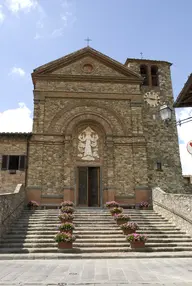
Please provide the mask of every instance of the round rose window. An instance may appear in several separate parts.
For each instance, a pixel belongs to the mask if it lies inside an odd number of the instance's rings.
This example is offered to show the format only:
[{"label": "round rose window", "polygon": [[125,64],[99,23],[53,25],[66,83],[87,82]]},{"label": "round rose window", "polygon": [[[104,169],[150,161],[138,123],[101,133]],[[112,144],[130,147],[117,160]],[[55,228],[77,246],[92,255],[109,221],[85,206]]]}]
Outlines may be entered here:
[{"label": "round rose window", "polygon": [[85,64],[83,67],[83,71],[87,73],[91,73],[93,70],[93,66],[90,64]]}]

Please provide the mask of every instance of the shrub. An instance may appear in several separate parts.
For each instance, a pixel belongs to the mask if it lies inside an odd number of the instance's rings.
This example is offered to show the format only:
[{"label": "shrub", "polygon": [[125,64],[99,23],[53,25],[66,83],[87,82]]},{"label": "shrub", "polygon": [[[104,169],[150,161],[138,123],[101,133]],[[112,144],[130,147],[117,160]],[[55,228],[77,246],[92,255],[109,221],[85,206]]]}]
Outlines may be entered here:
[{"label": "shrub", "polygon": [[73,213],[75,211],[73,207],[68,206],[64,206],[61,208],[61,212],[64,213]]},{"label": "shrub", "polygon": [[118,214],[123,212],[123,208],[119,207],[115,207],[115,208],[110,209],[111,214]]},{"label": "shrub", "polygon": [[141,241],[146,242],[147,240],[147,236],[142,234],[132,233],[134,234],[129,234],[127,237],[127,241],[132,242]]},{"label": "shrub", "polygon": [[74,219],[74,215],[70,213],[62,213],[57,217],[61,220],[67,220],[65,221],[69,220],[73,220]]},{"label": "shrub", "polygon": [[118,203],[114,201],[110,201],[105,203],[107,204],[105,206],[109,208],[112,207],[119,207],[119,203]]},{"label": "shrub", "polygon": [[130,219],[130,218],[127,214],[123,214],[122,213],[115,215],[114,218],[116,221],[121,220],[129,221]]},{"label": "shrub", "polygon": [[60,224],[58,227],[59,230],[63,232],[72,231],[76,228],[75,227],[73,223],[62,223],[64,224]]},{"label": "shrub", "polygon": [[123,224],[120,226],[122,230],[126,230],[126,229],[135,231],[139,229],[139,227],[137,223],[133,222],[128,222],[124,224]]},{"label": "shrub", "polygon": [[69,206],[73,207],[74,205],[75,204],[71,201],[63,201],[62,203],[61,201],[60,208],[67,206]]},{"label": "shrub", "polygon": [[60,232],[56,234],[55,239],[56,242],[74,242],[76,239],[77,238],[73,235],[69,233],[61,232]]}]

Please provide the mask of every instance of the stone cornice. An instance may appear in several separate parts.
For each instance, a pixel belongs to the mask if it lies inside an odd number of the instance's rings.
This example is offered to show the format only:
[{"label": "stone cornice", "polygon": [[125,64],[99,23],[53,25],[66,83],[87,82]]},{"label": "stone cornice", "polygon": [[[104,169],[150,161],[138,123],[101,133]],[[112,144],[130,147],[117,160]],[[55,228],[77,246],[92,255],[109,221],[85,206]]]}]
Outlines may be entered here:
[{"label": "stone cornice", "polygon": [[109,83],[113,83],[132,84],[140,84],[141,82],[142,81],[138,78],[126,77],[109,76],[105,76],[85,75],[66,75],[44,74],[34,74],[33,77],[34,86],[37,80],[44,81],[59,81],[66,82],[64,81],[71,82],[90,82]]},{"label": "stone cornice", "polygon": [[117,100],[130,100],[132,106],[138,105],[139,106],[143,104],[141,100],[142,98],[142,94],[140,93],[135,94],[121,93],[107,93],[87,92],[73,92],[53,91],[47,91],[35,90],[34,93],[34,101],[36,102],[42,101],[42,102],[47,98],[70,98],[97,99]]}]

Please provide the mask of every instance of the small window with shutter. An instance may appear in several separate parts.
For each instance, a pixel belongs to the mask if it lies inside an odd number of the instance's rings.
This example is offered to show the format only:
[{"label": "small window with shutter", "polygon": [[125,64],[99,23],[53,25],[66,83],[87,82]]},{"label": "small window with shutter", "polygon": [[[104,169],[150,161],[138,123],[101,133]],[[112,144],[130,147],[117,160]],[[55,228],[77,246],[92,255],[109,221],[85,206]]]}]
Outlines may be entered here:
[{"label": "small window with shutter", "polygon": [[10,156],[4,155],[2,157],[2,164],[1,169],[3,170],[7,170],[8,168],[8,157]]},{"label": "small window with shutter", "polygon": [[25,166],[26,156],[24,155],[3,155],[2,158],[2,164],[1,169],[4,170],[12,170],[10,171],[16,170],[14,171],[18,170],[23,171],[25,170]]},{"label": "small window with shutter", "polygon": [[25,162],[26,156],[22,155],[23,156],[19,156],[19,169],[20,171],[24,171],[25,169]]},{"label": "small window with shutter", "polygon": [[162,171],[162,165],[161,161],[157,161],[156,164],[156,170],[158,171]]}]

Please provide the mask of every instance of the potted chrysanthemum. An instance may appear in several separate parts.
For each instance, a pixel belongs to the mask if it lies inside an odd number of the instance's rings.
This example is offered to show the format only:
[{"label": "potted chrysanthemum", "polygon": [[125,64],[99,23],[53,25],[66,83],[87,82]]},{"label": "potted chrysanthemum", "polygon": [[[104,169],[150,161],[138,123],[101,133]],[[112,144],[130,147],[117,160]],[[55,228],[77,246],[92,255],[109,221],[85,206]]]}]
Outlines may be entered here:
[{"label": "potted chrysanthemum", "polygon": [[136,230],[140,229],[139,228],[138,224],[134,222],[128,222],[126,223],[121,225],[120,227],[123,231],[123,232],[125,235],[130,234],[136,232]]},{"label": "potted chrysanthemum", "polygon": [[115,213],[114,218],[118,225],[124,224],[125,223],[129,221],[130,219],[129,215],[120,213],[118,214],[116,214]]},{"label": "potted chrysanthemum", "polygon": [[127,237],[127,241],[131,242],[130,243],[131,248],[143,248],[145,247],[145,243],[147,240],[147,236],[143,234],[133,233],[134,234],[129,234]]},{"label": "potted chrysanthemum", "polygon": [[58,242],[58,248],[63,249],[72,249],[73,245],[73,243],[76,239],[77,238],[73,235],[69,233],[64,232],[60,232],[58,233],[57,233],[55,237],[55,241]]},{"label": "potted chrysanthemum", "polygon": [[61,213],[61,215],[60,213],[58,217],[59,219],[62,223],[68,222],[72,222],[74,218],[74,215],[70,213]]},{"label": "potted chrysanthemum", "polygon": [[63,223],[58,226],[58,228],[60,231],[61,232],[71,233],[72,235],[72,233],[75,228],[74,224],[73,223],[69,223],[65,222],[67,223]]},{"label": "potted chrysanthemum", "polygon": [[38,208],[39,207],[39,203],[33,200],[32,200],[28,202],[27,207],[28,209],[33,210]]},{"label": "potted chrysanthemum", "polygon": [[75,211],[73,207],[69,206],[62,206],[60,210],[62,214],[63,213],[71,213],[71,214],[75,212],[73,211]]},{"label": "potted chrysanthemum", "polygon": [[119,207],[119,203],[118,203],[114,201],[109,201],[108,203],[107,201],[105,205],[109,210],[110,208]]},{"label": "potted chrysanthemum", "polygon": [[147,201],[143,201],[139,203],[139,208],[142,209],[147,209],[149,207],[149,203]]},{"label": "potted chrysanthemum", "polygon": [[123,212],[123,208],[119,207],[113,207],[115,208],[111,208],[110,211],[111,215],[114,216]]},{"label": "potted chrysanthemum", "polygon": [[61,201],[60,208],[68,206],[73,207],[74,207],[74,203],[71,201],[63,201],[62,203]]}]

